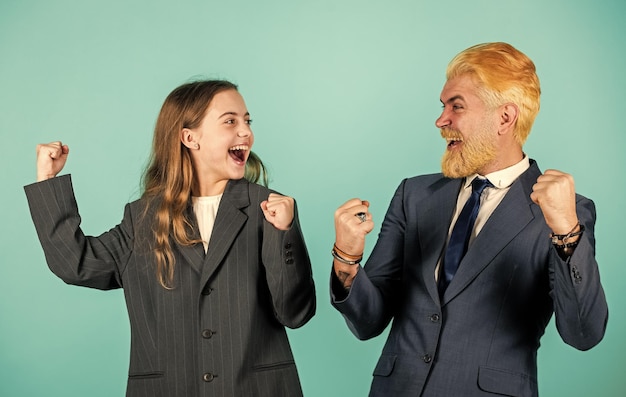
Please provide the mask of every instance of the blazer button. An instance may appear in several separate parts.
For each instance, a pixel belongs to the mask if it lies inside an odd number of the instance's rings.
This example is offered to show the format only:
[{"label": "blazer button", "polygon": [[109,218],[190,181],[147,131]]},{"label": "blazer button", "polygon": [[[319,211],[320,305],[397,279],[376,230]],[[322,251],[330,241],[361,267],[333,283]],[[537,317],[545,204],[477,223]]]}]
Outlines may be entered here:
[{"label": "blazer button", "polygon": [[431,322],[435,323],[439,322],[440,318],[439,314],[432,314],[430,317]]},{"label": "blazer button", "polygon": [[432,360],[432,356],[429,354],[425,354],[422,358],[425,363],[430,363]]},{"label": "blazer button", "polygon": [[293,258],[287,258],[285,261],[286,264],[293,264],[294,262]]},{"label": "blazer button", "polygon": [[217,375],[215,375],[211,373],[204,373],[202,379],[203,377],[203,381],[208,382],[212,382]]},{"label": "blazer button", "polygon": [[206,329],[201,332],[202,337],[206,339],[210,339],[215,333],[215,332],[209,329]]},{"label": "blazer button", "polygon": [[284,248],[286,249],[290,249],[292,246],[292,244],[288,242],[288,243],[285,244]]}]

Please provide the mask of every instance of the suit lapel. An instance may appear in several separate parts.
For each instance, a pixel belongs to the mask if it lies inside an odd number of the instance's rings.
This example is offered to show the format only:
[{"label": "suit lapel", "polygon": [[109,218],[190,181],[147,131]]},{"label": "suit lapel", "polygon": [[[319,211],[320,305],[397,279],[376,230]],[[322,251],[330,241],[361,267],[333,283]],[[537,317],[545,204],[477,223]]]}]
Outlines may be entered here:
[{"label": "suit lapel", "polygon": [[436,283],[434,278],[437,264],[442,252],[447,236],[449,227],[456,205],[458,195],[463,179],[454,179],[442,178],[429,187],[428,199],[438,204],[434,208],[425,206],[419,206],[417,219],[428,220],[430,222],[421,222],[418,226],[420,249],[424,256],[424,266],[422,266],[422,276],[429,292],[435,302],[439,301],[439,296]]},{"label": "suit lapel", "polygon": [[460,264],[457,272],[445,292],[442,304],[446,303],[457,295],[482,272],[485,267],[489,265],[500,251],[518,235],[523,228],[535,218],[530,207],[533,203],[530,199],[532,187],[540,173],[535,162],[531,160],[531,167],[515,181],[506,195],[487,221]]},{"label": "suit lapel", "polygon": [[201,274],[201,286],[203,286],[219,267],[240,231],[248,219],[248,215],[243,212],[242,209],[248,207],[250,203],[248,188],[248,182],[243,180],[229,181],[225,190],[219,206],[211,238],[209,242],[207,254],[202,267]]}]

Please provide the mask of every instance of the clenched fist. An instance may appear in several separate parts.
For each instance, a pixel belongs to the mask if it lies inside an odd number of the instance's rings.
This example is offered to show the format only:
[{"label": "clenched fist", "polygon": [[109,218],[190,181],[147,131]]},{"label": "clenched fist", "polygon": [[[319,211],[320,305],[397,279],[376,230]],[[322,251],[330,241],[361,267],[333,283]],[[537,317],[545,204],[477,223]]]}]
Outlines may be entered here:
[{"label": "clenched fist", "polygon": [[37,182],[55,177],[63,168],[66,162],[69,152],[69,147],[63,144],[59,141],[46,144],[38,144],[36,148],[37,156]]},{"label": "clenched fist", "polygon": [[[362,254],[365,246],[365,236],[373,229],[374,225],[371,215],[368,211],[369,206],[369,202],[356,198],[348,201],[339,207],[335,212],[335,216],[336,246],[343,251],[351,254],[358,255]],[[363,214],[364,218],[362,219],[356,216],[358,214]]]},{"label": "clenched fist", "polygon": [[[365,243],[365,238],[368,233],[372,231],[374,224],[372,220],[372,216],[369,212],[369,202],[354,198],[341,205],[335,212],[335,217],[334,215],[336,236],[334,249],[340,252],[338,254],[341,258],[354,261],[358,258],[362,259]],[[335,258],[333,261],[333,266],[336,276],[343,285],[346,290],[350,288],[359,268],[358,266],[347,264]]]},{"label": "clenched fist", "polygon": [[281,195],[274,193],[270,193],[267,200],[261,202],[261,208],[264,214],[266,220],[279,230],[288,230],[292,223],[294,216],[294,199],[290,197]]},{"label": "clenched fist", "polygon": [[576,211],[574,179],[571,175],[555,170],[546,170],[544,174],[539,176],[530,197],[541,209],[548,226],[555,234],[565,234],[571,231],[578,223],[578,219]]}]

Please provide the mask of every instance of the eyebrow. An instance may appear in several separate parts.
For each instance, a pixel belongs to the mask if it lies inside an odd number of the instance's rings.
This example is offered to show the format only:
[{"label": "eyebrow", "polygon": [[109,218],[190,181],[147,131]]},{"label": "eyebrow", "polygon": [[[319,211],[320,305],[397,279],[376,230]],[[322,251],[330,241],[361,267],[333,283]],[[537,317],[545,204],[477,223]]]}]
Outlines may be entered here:
[{"label": "eyebrow", "polygon": [[453,102],[457,100],[465,101],[465,100],[462,95],[455,95],[446,100],[445,102],[441,100],[440,101],[442,104],[449,103]]},{"label": "eyebrow", "polygon": [[[231,112],[233,111],[229,112],[226,112],[219,116],[218,119],[229,115],[235,116],[239,115],[235,112]],[[243,117],[250,116],[250,113],[248,112],[246,112]]]}]

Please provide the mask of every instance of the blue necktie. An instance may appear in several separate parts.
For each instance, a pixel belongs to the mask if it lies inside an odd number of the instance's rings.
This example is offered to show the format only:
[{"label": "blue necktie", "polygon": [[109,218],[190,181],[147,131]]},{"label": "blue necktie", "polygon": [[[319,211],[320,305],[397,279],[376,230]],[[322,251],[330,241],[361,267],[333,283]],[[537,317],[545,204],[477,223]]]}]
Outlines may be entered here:
[{"label": "blue necktie", "polygon": [[467,250],[470,236],[479,210],[480,201],[480,197],[484,189],[489,186],[494,187],[487,179],[481,179],[477,177],[472,181],[472,192],[469,199],[465,204],[453,228],[448,245],[443,258],[442,269],[440,274],[439,287],[440,294],[442,297],[445,290],[454,276],[458,268],[460,262]]}]

